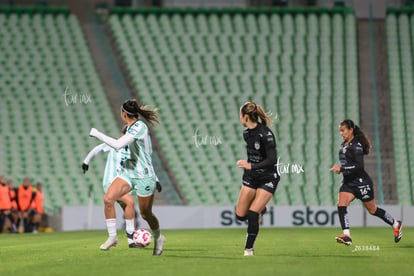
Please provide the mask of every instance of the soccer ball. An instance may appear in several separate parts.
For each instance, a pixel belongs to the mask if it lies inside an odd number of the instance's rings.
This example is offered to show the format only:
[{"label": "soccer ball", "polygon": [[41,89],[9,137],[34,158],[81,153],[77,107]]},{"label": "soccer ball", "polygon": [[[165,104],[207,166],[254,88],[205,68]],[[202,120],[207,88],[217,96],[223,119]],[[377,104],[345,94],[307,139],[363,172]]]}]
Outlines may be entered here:
[{"label": "soccer ball", "polygon": [[144,229],[137,229],[133,234],[133,242],[137,245],[141,247],[146,247],[150,245],[152,241],[152,236],[150,232],[148,230]]}]

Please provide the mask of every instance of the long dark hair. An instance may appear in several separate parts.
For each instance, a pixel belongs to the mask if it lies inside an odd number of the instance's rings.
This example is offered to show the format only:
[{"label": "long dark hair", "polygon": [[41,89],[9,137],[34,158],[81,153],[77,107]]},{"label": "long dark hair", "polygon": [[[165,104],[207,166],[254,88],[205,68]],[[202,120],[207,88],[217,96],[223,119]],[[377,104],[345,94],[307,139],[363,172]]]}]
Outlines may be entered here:
[{"label": "long dark hair", "polygon": [[250,120],[254,122],[258,122],[264,124],[265,126],[269,126],[270,125],[272,121],[270,115],[266,113],[262,107],[252,102],[247,102],[240,107],[240,111],[243,115],[247,114]]},{"label": "long dark hair", "polygon": [[154,125],[154,123],[159,123],[158,113],[156,108],[151,109],[147,106],[140,106],[135,99],[131,99],[126,101],[122,104],[121,110],[125,112],[128,117],[132,119],[134,118],[138,119],[140,115],[151,125]]},{"label": "long dark hair", "polygon": [[348,129],[353,129],[354,139],[355,139],[359,142],[360,142],[363,148],[363,152],[364,154],[368,154],[369,153],[371,148],[371,144],[369,140],[365,134],[358,125],[355,124],[352,120],[348,119],[346,119],[340,123],[341,126],[345,126]]}]

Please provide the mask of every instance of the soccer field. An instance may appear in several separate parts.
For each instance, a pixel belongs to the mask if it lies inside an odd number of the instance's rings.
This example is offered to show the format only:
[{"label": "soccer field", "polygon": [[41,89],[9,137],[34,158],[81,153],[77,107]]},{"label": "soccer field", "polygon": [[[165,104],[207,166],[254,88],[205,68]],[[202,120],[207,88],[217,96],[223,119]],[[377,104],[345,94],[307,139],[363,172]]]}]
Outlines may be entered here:
[{"label": "soccer field", "polygon": [[105,252],[99,250],[99,246],[106,238],[106,231],[63,232],[31,234],[0,234],[0,275],[154,275],[297,275],[371,275],[414,275],[414,228],[404,228],[404,237],[398,245],[394,243],[391,228],[352,228],[353,245],[349,247],[336,243],[334,237],[341,232],[338,228],[261,228],[255,248],[255,257],[243,257],[245,229],[183,230],[171,230],[163,232],[167,239],[163,256],[152,256],[152,247],[145,249],[129,249],[123,232],[119,230],[120,245]]}]

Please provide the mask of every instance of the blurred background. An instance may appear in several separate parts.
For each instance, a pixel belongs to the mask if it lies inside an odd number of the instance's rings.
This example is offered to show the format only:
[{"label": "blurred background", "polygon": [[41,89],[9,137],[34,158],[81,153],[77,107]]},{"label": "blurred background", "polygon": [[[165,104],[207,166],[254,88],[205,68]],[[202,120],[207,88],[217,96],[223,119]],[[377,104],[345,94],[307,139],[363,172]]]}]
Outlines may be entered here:
[{"label": "blurred background", "polygon": [[156,205],[199,206],[228,206],[236,203],[241,182],[241,172],[234,163],[246,155],[238,109],[245,101],[255,101],[273,114],[273,129],[276,134],[280,168],[284,170],[278,190],[271,204],[282,206],[335,206],[340,178],[328,170],[337,161],[341,138],[338,133],[338,123],[349,117],[364,129],[373,144],[372,153],[366,157],[366,169],[375,183],[378,204],[414,205],[414,85],[414,0],[343,1],[323,0],[254,0],[204,1],[200,0],[36,1],[0,1],[0,174],[13,181],[16,188],[27,176],[33,183],[42,181],[45,212],[51,216],[59,216],[62,206],[102,205],[102,177],[106,158],[105,153],[91,161],[89,172],[82,174],[81,165],[86,155],[99,141],[88,136],[90,128],[94,127],[113,137],[119,137],[122,124],[118,110],[124,99],[135,98],[142,104],[159,107],[161,123],[151,129],[154,150],[153,157],[156,171],[164,190],[156,195]]}]

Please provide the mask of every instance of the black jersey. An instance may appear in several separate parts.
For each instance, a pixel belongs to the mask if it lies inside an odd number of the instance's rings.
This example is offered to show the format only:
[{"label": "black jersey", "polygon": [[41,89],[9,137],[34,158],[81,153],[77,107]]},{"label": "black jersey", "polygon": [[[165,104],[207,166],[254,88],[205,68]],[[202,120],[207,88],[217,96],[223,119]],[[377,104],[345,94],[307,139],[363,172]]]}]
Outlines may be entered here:
[{"label": "black jersey", "polygon": [[246,143],[247,155],[247,160],[251,165],[252,170],[245,170],[245,174],[249,174],[251,177],[268,175],[274,177],[274,174],[277,173],[276,167],[277,159],[276,143],[274,135],[272,131],[266,126],[262,124],[258,123],[256,127],[252,129],[244,129],[243,136]]},{"label": "black jersey", "polygon": [[367,180],[371,181],[369,176],[364,169],[364,157],[363,148],[360,142],[355,139],[353,139],[350,143],[346,145],[342,142],[339,152],[339,158],[341,166],[341,171],[343,175],[344,181],[348,183],[356,181],[360,182],[367,181]]}]

